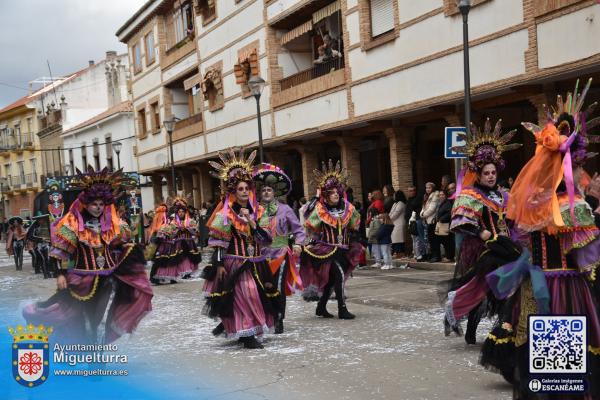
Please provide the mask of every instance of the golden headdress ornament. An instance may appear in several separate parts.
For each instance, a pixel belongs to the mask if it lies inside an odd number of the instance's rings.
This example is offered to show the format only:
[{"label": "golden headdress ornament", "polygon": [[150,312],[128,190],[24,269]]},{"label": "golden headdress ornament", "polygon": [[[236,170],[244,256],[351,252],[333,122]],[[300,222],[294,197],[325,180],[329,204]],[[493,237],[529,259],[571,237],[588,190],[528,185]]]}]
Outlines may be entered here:
[{"label": "golden headdress ornament", "polygon": [[76,169],[77,175],[73,177],[70,183],[70,188],[84,191],[83,200],[89,200],[99,198],[103,199],[105,203],[111,203],[122,194],[123,190],[128,187],[135,186],[136,183],[124,174],[122,169],[112,172],[106,167],[99,171],[95,171],[93,167],[88,165],[86,173]]},{"label": "golden headdress ornament", "polygon": [[313,170],[317,187],[320,188],[322,192],[326,192],[332,189],[337,188],[340,194],[345,190],[349,177],[348,169],[340,167],[342,166],[339,160],[334,164],[330,158],[327,163],[322,162],[322,168]]},{"label": "golden headdress ornament", "polygon": [[245,148],[231,148],[218,154],[220,162],[208,161],[215,171],[210,171],[210,175],[225,182],[225,190],[229,192],[234,192],[237,184],[241,181],[252,183],[254,170],[253,163],[256,157],[256,150],[252,151],[246,159],[245,154]]}]

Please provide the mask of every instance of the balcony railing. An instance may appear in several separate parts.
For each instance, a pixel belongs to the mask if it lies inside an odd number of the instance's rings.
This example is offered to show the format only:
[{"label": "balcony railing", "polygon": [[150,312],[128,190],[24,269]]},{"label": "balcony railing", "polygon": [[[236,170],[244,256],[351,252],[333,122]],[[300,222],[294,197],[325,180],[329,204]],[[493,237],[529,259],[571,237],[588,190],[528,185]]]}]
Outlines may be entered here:
[{"label": "balcony railing", "polygon": [[203,114],[199,113],[197,114],[189,117],[176,122],[175,126],[175,130],[181,129],[202,121],[202,115]]},{"label": "balcony railing", "polygon": [[338,57],[326,62],[314,65],[313,67],[282,79],[280,82],[281,90],[285,90],[298,85],[327,74],[333,71],[342,69],[345,65],[343,57]]},{"label": "balcony railing", "polygon": [[37,184],[37,174],[35,173],[31,173],[33,174],[29,174],[25,175],[25,183],[27,187],[32,187],[36,182]]}]

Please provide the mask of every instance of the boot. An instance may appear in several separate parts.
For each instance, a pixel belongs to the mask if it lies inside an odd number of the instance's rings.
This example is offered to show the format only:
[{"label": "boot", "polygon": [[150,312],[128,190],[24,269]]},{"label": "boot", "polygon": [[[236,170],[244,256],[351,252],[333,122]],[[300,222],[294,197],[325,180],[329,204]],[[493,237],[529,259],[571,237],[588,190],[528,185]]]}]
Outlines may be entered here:
[{"label": "boot", "polygon": [[328,312],[326,308],[326,305],[331,295],[331,287],[326,287],[324,291],[324,292],[319,300],[316,311],[316,315],[325,318],[333,318],[333,315]]},{"label": "boot", "polygon": [[345,319],[350,320],[355,318],[355,315],[349,312],[347,309],[346,305],[345,304],[338,307],[338,315],[339,319]]},{"label": "boot", "polygon": [[476,331],[480,320],[480,316],[477,308],[469,313],[469,314],[465,336],[465,342],[472,345],[476,344]]},{"label": "boot", "polygon": [[276,325],[275,324],[275,329],[274,333],[277,334],[282,334],[284,331],[283,319],[278,319]]},{"label": "boot", "polygon": [[249,336],[251,337],[246,337],[240,338],[240,341],[244,344],[244,348],[251,349],[262,349],[265,347],[254,337],[256,336]]},{"label": "boot", "polygon": [[221,322],[212,330],[212,334],[215,336],[218,336],[223,333],[225,329],[223,323]]}]

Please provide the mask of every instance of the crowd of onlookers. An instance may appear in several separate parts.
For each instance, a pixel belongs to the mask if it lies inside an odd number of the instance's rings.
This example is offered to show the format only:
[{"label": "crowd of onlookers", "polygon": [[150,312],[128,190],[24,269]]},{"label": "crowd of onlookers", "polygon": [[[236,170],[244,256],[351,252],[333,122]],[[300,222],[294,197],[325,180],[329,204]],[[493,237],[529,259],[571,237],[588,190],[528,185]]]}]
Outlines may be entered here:
[{"label": "crowd of onlookers", "polygon": [[380,190],[375,190],[367,194],[369,203],[362,211],[362,215],[365,222],[364,235],[369,253],[375,260],[374,266],[383,269],[393,268],[393,259],[401,259],[407,261],[411,258],[419,262],[425,261],[454,263],[455,252],[454,235],[449,229],[453,202],[452,197],[456,189],[456,185],[447,174],[442,178],[439,188],[434,182],[427,182],[421,191],[413,185],[406,188],[406,193],[400,189],[396,190],[390,185],[386,185]]}]

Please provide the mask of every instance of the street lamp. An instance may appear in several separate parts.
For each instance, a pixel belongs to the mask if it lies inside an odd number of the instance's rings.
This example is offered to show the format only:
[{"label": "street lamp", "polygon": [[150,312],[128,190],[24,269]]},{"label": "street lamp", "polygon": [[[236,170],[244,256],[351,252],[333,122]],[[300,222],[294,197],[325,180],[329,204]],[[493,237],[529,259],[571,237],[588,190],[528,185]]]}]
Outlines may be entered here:
[{"label": "street lamp", "polygon": [[180,119],[175,116],[171,116],[173,117],[169,120],[165,120],[163,123],[169,137],[170,157],[170,161],[171,173],[174,191],[176,194],[177,190],[177,186],[175,174],[174,159],[173,151],[172,136],[173,130],[174,132],[175,123],[180,120]]},{"label": "street lamp", "polygon": [[464,107],[465,111],[465,127],[469,132],[471,120],[471,104],[470,81],[469,47],[468,22],[468,15],[471,8],[471,0],[459,0],[458,6],[463,18],[463,45],[464,67],[464,81],[465,103]]},{"label": "street lamp", "polygon": [[258,133],[259,139],[259,158],[261,165],[264,161],[263,148],[262,129],[261,120],[260,101],[260,98],[266,82],[259,76],[252,76],[248,81],[248,85],[251,91],[251,94],[255,97],[257,106]]},{"label": "street lamp", "polygon": [[120,154],[122,146],[122,143],[119,141],[115,141],[112,146],[114,151],[116,154],[117,155],[118,169],[119,170],[121,169],[120,162]]}]

